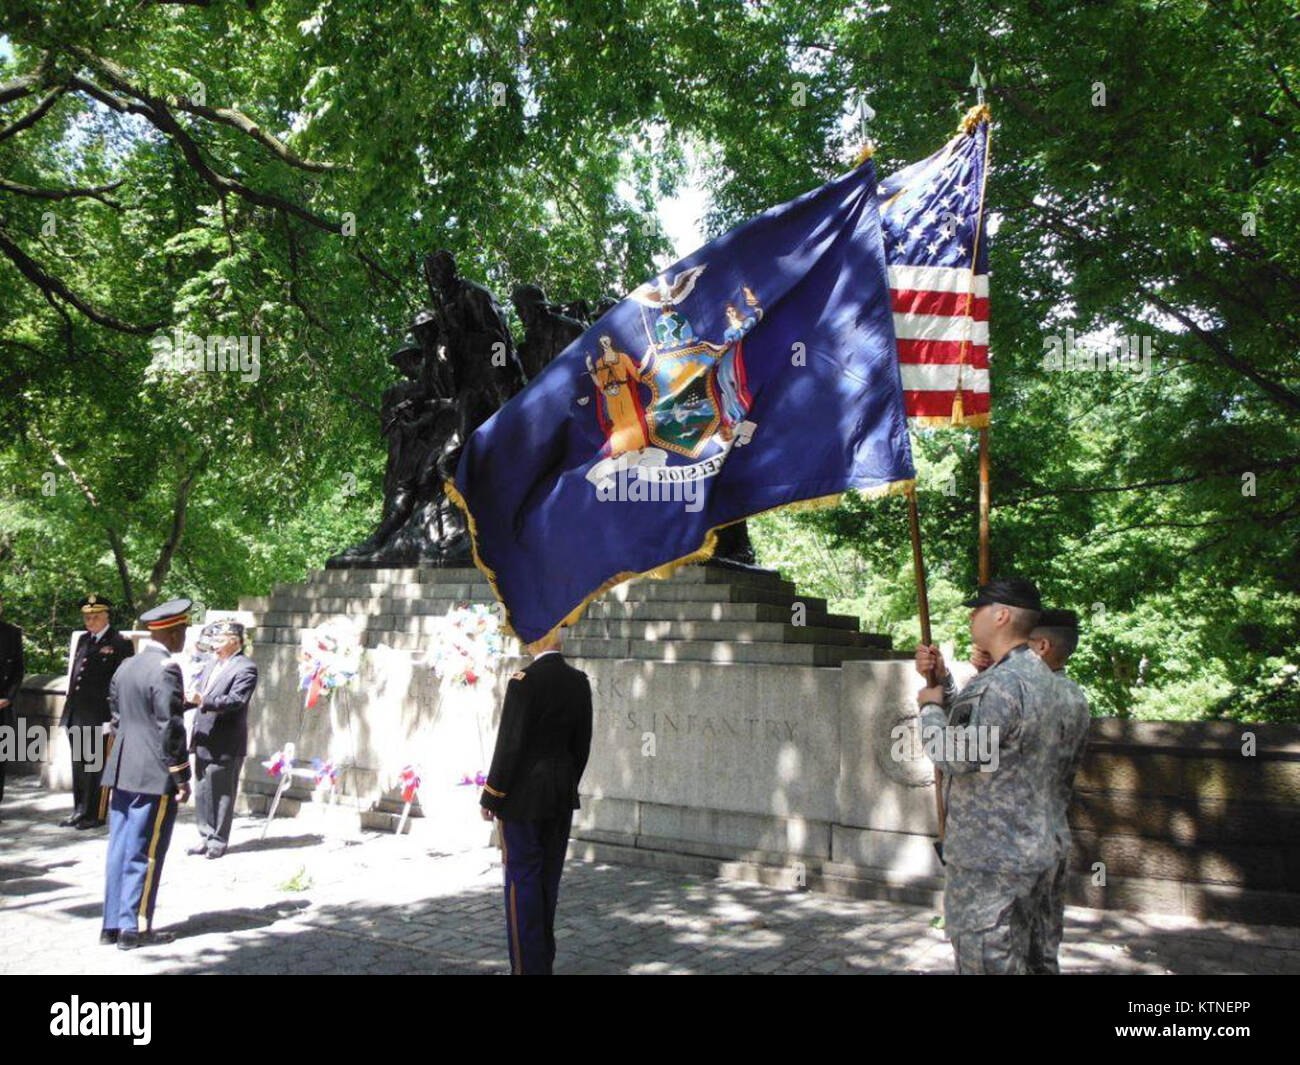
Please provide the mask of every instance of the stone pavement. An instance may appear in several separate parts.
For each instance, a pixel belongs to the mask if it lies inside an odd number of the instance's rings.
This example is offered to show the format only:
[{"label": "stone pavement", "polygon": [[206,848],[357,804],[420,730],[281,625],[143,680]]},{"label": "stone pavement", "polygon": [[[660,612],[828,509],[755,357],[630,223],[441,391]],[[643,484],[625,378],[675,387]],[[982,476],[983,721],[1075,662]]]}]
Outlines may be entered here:
[{"label": "stone pavement", "polygon": [[[0,818],[0,974],[223,973],[506,973],[498,855],[490,848],[450,856],[431,854],[415,838],[360,832],[323,836],[289,819],[278,820],[260,842],[261,818],[237,818],[230,852],[217,862],[183,854],[195,840],[192,803],[182,808],[163,874],[156,925],[176,932],[176,942],[127,953],[97,945],[107,830],[80,832],[56,827],[71,805],[67,794],[46,792],[28,778],[10,781]],[[694,878],[627,866],[573,862],[566,871],[559,904],[557,971],[565,973],[939,973],[951,970],[951,951],[931,909],[893,903],[844,899],[732,881]],[[1181,973],[1300,972],[1300,929],[1197,922],[1182,918],[1069,909],[1062,968],[1067,972]]]}]

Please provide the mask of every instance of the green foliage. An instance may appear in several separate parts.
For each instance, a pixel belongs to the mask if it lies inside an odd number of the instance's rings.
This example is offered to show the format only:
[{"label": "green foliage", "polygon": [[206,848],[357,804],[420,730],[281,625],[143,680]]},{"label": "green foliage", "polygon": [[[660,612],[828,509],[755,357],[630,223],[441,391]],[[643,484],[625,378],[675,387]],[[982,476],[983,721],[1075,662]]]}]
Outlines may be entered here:
[{"label": "green foliage", "polygon": [[[687,150],[704,166],[714,233],[841,171],[857,144],[844,118],[854,93],[868,91],[881,173],[935,151],[970,102],[967,76],[978,58],[996,120],[992,151],[993,572],[1034,576],[1052,603],[1081,611],[1087,627],[1072,667],[1100,712],[1148,717],[1299,720],[1300,566],[1297,545],[1300,385],[1300,23],[1284,0],[1200,4],[1121,0],[1085,6],[1040,0],[876,6],[725,0],[607,5],[572,0],[359,4],[346,0],[150,5],[13,0],[0,23],[0,132],[62,88],[44,115],[0,144],[0,419],[0,581],[10,616],[28,628],[34,664],[55,663],[85,590],[144,605],[162,594],[190,594],[219,607],[293,577],[364,533],[374,520],[383,461],[375,407],[392,374],[384,359],[423,300],[419,257],[442,245],[502,296],[518,281],[539,281],[556,300],[627,291],[668,252],[653,206],[679,186]],[[904,502],[894,499],[757,521],[762,557],[905,647],[918,637]],[[934,631],[966,653],[964,595],[975,581],[977,457],[973,433],[936,430],[915,439]],[[151,337],[184,332],[261,338],[260,379],[151,372]],[[1151,376],[1047,371],[1044,344],[1065,331],[1152,338]],[[208,109],[234,109],[284,146],[182,105],[201,90]],[[16,247],[65,288],[52,291],[18,270]],[[29,191],[120,183],[96,194],[47,199]],[[124,114],[78,85],[76,77],[131,99]],[[154,120],[161,100],[181,134]]]}]

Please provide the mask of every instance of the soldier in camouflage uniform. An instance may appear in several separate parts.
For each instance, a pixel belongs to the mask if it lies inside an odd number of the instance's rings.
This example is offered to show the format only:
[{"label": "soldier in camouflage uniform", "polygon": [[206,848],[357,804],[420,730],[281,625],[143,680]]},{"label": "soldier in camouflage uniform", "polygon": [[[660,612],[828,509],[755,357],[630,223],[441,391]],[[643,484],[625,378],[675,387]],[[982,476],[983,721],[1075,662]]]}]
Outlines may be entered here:
[{"label": "soldier in camouflage uniform", "polygon": [[1085,754],[1090,720],[1090,714],[1086,698],[1078,687],[1064,672],[1063,666],[1078,645],[1078,617],[1072,610],[1044,610],[1030,637],[1030,645],[1049,667],[1064,694],[1060,701],[1062,713],[1058,720],[1058,760],[1056,781],[1055,828],[1057,863],[1035,897],[1031,910],[1030,945],[1027,970],[1032,974],[1059,974],[1059,950],[1063,934],[1063,916],[1071,839],[1067,815],[1073,795],[1075,776]]},{"label": "soldier in camouflage uniform", "polygon": [[[1043,892],[1058,863],[1057,821],[1060,721],[1067,692],[1027,642],[1043,606],[1033,582],[1011,579],[990,582],[970,601],[972,642],[992,655],[994,664],[974,678],[946,706],[944,686],[927,686],[919,694],[923,740],[943,775],[947,807],[945,921],[959,974],[995,973],[1022,974],[1028,971],[1032,905]],[[982,743],[956,743],[960,729]],[[942,750],[935,750],[935,738],[944,740]]]}]

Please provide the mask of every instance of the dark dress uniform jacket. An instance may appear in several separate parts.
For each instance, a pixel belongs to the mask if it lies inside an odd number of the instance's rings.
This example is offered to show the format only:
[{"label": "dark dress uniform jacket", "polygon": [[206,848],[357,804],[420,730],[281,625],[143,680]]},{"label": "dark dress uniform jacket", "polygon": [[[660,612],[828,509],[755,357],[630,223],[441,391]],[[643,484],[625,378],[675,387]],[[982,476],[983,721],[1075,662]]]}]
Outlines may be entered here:
[{"label": "dark dress uniform jacket", "polygon": [[559,652],[543,655],[513,677],[508,684],[493,758],[480,803],[506,820],[538,820],[567,814],[579,807],[579,783],[589,756],[592,731],[592,706],[590,685],[586,673],[570,666]]},{"label": "dark dress uniform jacket", "polygon": [[151,640],[116,672],[111,683],[109,696],[115,739],[103,776],[103,786],[144,794],[169,795],[176,793],[178,784],[188,781],[190,776],[184,720],[184,702],[181,670],[161,644]]},{"label": "dark dress uniform jacket", "polygon": [[89,632],[81,634],[74,653],[69,687],[60,721],[62,727],[92,725],[101,725],[109,720],[108,696],[111,680],[122,663],[133,654],[131,641],[109,625],[96,643]]},{"label": "dark dress uniform jacket", "polygon": [[11,718],[24,674],[24,665],[22,635],[21,629],[6,622],[0,621],[0,699],[9,699],[11,703],[9,710],[0,710],[0,724],[5,723],[6,718]]},{"label": "dark dress uniform jacket", "polygon": [[249,703],[258,683],[258,668],[254,661],[241,652],[224,661],[213,661],[198,682],[198,688],[202,692],[213,670],[217,671],[213,685],[204,695],[194,722],[191,749],[203,759],[216,762],[245,757],[247,752],[247,719]]}]

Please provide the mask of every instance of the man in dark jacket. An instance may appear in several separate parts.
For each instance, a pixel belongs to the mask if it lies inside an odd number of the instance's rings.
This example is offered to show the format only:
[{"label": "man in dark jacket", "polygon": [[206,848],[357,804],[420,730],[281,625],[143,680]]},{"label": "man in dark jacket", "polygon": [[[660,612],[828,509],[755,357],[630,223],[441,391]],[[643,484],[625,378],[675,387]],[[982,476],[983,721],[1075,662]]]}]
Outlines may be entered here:
[{"label": "man in dark jacket", "polygon": [[503,859],[508,944],[513,974],[551,974],[555,955],[554,923],[558,893],[574,810],[579,807],[579,783],[589,755],[592,732],[591,690],[586,674],[564,662],[558,631],[525,648],[534,659],[528,667],[514,674],[508,684],[493,759],[480,800],[484,820],[497,819]]},{"label": "man in dark jacket", "polygon": [[108,693],[112,678],[122,662],[133,654],[132,643],[109,623],[111,604],[102,597],[92,594],[81,600],[80,606],[86,631],[78,640],[71,664],[68,688],[60,723],[68,732],[72,761],[73,814],[61,826],[87,830],[101,826],[106,818],[106,803],[101,803],[100,783],[105,741],[103,730],[109,719]]},{"label": "man in dark jacket", "polygon": [[[8,622],[0,621],[0,726],[13,725],[15,721],[15,707],[24,672],[22,630]],[[3,800],[5,781],[5,762],[0,758],[0,801]],[[3,609],[3,599],[0,597],[0,613]]]},{"label": "man in dark jacket", "polygon": [[152,637],[113,677],[109,695],[114,742],[104,773],[105,786],[112,788],[104,912],[100,942],[129,950],[149,942],[164,942],[172,937],[152,932],[152,920],[165,856],[168,849],[178,803],[187,802],[190,792],[190,768],[187,754],[182,674],[171,655],[183,649],[190,601],[182,598],[161,604],[140,617]]},{"label": "man in dark jacket", "polygon": [[248,707],[258,682],[258,669],[253,660],[243,653],[244,627],[239,622],[222,620],[205,627],[203,637],[216,655],[197,680],[196,689],[187,696],[187,704],[198,708],[193,727],[190,750],[194,753],[196,824],[202,839],[186,853],[216,859],[223,855],[228,844],[239,779],[246,752]]}]

